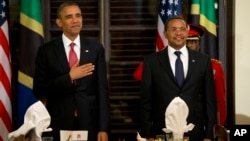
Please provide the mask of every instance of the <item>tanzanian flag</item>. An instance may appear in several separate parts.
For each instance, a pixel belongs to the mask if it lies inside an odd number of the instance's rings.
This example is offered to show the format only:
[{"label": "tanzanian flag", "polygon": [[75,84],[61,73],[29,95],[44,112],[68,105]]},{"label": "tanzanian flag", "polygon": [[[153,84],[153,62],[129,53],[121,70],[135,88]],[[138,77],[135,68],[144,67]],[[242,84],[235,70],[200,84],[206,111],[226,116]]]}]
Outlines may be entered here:
[{"label": "tanzanian flag", "polygon": [[191,10],[189,20],[188,18],[188,23],[197,24],[203,26],[205,29],[206,30],[204,35],[202,36],[201,41],[201,52],[208,54],[211,58],[213,58],[217,59],[218,57],[218,49],[217,44],[218,46],[217,35],[217,29],[216,24],[217,22],[215,4],[215,0],[192,0],[191,6]]},{"label": "tanzanian flag", "polygon": [[19,52],[20,50],[19,59],[18,81],[18,85],[17,108],[17,126],[20,127],[23,123],[24,119],[24,115],[28,107],[37,101],[37,100],[34,96],[32,91],[33,85],[33,80],[35,65],[35,57],[38,49],[44,42],[44,38],[42,20],[41,5],[41,1],[39,0],[21,0],[20,21],[20,47]]}]

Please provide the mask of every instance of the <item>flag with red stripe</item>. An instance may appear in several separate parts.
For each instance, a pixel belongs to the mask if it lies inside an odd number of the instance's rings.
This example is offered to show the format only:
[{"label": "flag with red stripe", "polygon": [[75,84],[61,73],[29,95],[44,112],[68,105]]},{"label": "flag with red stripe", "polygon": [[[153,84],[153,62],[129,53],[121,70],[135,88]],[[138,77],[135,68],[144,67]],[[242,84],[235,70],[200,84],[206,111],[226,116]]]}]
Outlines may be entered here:
[{"label": "flag with red stripe", "polygon": [[[164,49],[167,45],[167,40],[164,36],[164,30],[165,22],[166,22],[168,18],[175,16],[181,16],[182,14],[182,0],[160,0],[159,6],[158,17],[157,33],[156,38],[156,51],[160,51]],[[140,81],[142,76],[143,63],[141,63],[137,68],[134,73],[133,75],[136,80]]]},{"label": "flag with red stripe", "polygon": [[0,32],[0,141],[3,141],[8,140],[8,133],[11,132],[12,128],[12,115],[11,98],[12,100],[11,93],[11,80],[12,76],[11,71],[11,65],[10,60],[11,62],[9,43],[8,22],[8,1],[4,0],[0,0],[0,27],[1,25]]}]

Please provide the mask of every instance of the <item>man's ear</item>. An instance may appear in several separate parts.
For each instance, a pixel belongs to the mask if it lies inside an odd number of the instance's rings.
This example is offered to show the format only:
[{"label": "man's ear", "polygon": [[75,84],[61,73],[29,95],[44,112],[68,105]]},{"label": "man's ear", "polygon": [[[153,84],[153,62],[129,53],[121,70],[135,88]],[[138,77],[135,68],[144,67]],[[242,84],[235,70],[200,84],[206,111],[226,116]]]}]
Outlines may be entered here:
[{"label": "man's ear", "polygon": [[164,36],[167,40],[167,31],[166,30],[162,33],[164,33]]},{"label": "man's ear", "polygon": [[60,27],[62,26],[61,20],[58,18],[57,17],[56,22],[57,26]]}]

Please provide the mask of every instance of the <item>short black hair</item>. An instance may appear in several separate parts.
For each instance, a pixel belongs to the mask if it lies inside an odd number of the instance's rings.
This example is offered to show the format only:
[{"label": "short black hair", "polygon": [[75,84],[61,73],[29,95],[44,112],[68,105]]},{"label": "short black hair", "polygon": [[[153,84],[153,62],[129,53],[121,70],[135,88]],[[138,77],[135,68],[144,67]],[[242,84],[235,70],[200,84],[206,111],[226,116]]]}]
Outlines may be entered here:
[{"label": "short black hair", "polygon": [[80,11],[81,10],[79,5],[75,2],[70,2],[72,1],[68,2],[64,2],[61,4],[60,5],[57,10],[57,18],[60,18],[62,9],[65,7],[70,6],[75,6],[79,7]]},{"label": "short black hair", "polygon": [[164,30],[167,31],[168,25],[170,21],[177,19],[183,20],[185,24],[186,24],[186,28],[187,26],[187,24],[185,20],[184,20],[185,19],[179,16],[175,16],[168,18],[166,21],[164,27],[165,25]]}]

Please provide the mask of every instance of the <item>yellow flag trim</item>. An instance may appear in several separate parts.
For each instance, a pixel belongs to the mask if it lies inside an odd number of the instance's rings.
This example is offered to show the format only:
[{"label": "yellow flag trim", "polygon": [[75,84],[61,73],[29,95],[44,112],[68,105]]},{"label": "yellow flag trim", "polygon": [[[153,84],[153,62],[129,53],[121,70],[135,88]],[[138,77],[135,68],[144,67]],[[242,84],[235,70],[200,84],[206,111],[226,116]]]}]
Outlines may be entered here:
[{"label": "yellow flag trim", "polygon": [[20,22],[23,26],[24,24],[24,26],[32,31],[33,31],[38,34],[42,37],[44,37],[43,31],[43,27],[42,24],[38,22],[33,19],[22,13],[20,15],[20,20],[21,18]]},{"label": "yellow flag trim", "polygon": [[33,78],[27,75],[20,71],[18,71],[18,81],[22,84],[31,89],[33,88]]},{"label": "yellow flag trim", "polygon": [[217,36],[216,27],[216,25],[212,22],[207,19],[204,15],[200,15],[200,25],[201,25],[206,28],[209,32],[215,36]]},{"label": "yellow flag trim", "polygon": [[191,13],[189,14],[198,15],[200,14],[200,5],[198,4],[192,4],[191,7]]},{"label": "yellow flag trim", "polygon": [[207,19],[206,16],[202,15],[200,12],[200,5],[198,4],[192,4],[191,7],[191,14],[194,15],[199,15],[200,19],[199,18],[200,22],[199,20],[200,25],[201,25],[207,29],[208,31],[209,32],[215,36],[217,36],[216,27],[216,25],[212,22]]}]

